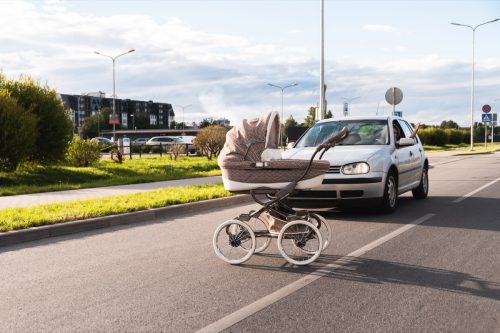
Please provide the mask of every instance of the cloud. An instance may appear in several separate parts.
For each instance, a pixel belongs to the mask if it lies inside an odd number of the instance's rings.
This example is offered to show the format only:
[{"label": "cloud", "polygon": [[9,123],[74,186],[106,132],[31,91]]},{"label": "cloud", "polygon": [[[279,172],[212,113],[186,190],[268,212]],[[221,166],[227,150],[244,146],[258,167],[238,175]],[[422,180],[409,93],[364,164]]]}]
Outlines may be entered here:
[{"label": "cloud", "polygon": [[[109,59],[93,54],[94,50],[114,56],[135,47],[136,52],[123,56],[116,61],[116,89],[118,97],[194,106],[185,110],[185,122],[198,121],[207,117],[227,117],[233,124],[245,118],[256,117],[273,110],[281,111],[281,93],[266,84],[286,85],[298,81],[299,86],[285,90],[283,110],[286,119],[291,114],[299,123],[306,117],[308,108],[319,102],[319,63],[316,50],[270,43],[260,43],[246,37],[225,33],[213,33],[194,27],[175,17],[156,18],[137,14],[101,16],[80,14],[66,9],[63,2],[52,1],[39,8],[31,2],[14,1],[4,4],[0,13],[2,28],[0,35],[0,63],[5,74],[10,77],[16,77],[23,73],[29,74],[55,88],[62,93],[76,94],[85,92],[105,91],[109,97],[112,91],[112,64]],[[336,116],[342,116],[342,97],[362,96],[352,104],[353,114],[366,115],[391,111],[384,101],[385,90],[393,86],[401,87],[405,96],[399,108],[412,121],[439,124],[442,120],[453,119],[463,126],[468,124],[468,106],[470,102],[470,63],[442,57],[437,53],[416,57],[400,57],[401,60],[373,61],[368,58],[360,64],[348,58],[325,59],[328,106]],[[476,92],[478,105],[492,96],[496,99],[500,86],[500,60],[496,58],[476,60]],[[393,27],[366,25],[367,30],[392,31]]]},{"label": "cloud", "polygon": [[395,28],[391,26],[387,25],[380,25],[372,24],[368,24],[363,26],[363,30],[370,31],[389,32],[391,32],[395,30]]}]

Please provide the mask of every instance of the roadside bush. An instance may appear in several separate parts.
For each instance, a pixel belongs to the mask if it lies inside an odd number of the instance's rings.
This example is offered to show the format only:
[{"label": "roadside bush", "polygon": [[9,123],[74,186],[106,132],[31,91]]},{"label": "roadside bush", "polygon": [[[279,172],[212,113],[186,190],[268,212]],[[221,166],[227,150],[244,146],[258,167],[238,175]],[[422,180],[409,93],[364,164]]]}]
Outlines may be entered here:
[{"label": "roadside bush", "polygon": [[464,143],[464,140],[465,132],[461,130],[455,129],[445,129],[445,131],[448,137],[448,143],[451,144],[458,145]]},{"label": "roadside bush", "polygon": [[170,151],[169,149],[170,158],[174,160],[177,160],[177,157],[182,154],[185,154],[186,152],[186,146],[182,144],[173,144],[171,145],[170,146]]},{"label": "roadside bush", "polygon": [[417,133],[422,142],[426,145],[430,145],[443,146],[447,144],[448,142],[448,136],[445,130],[438,128],[430,127],[421,130]]},{"label": "roadside bush", "polygon": [[29,158],[34,149],[35,143],[35,136],[36,120],[25,110],[18,105],[15,99],[11,98],[6,90],[0,90],[0,170],[5,171],[14,171],[20,163]]},{"label": "roadside bush", "polygon": [[219,125],[211,125],[200,130],[193,142],[193,143],[200,152],[210,160],[214,157],[218,156],[224,145],[226,137],[227,128]]},{"label": "roadside bush", "polygon": [[68,148],[66,154],[66,160],[73,165],[79,167],[87,167],[95,163],[100,159],[100,147],[98,142],[90,140],[82,140],[79,136],[75,135]]},{"label": "roadside bush", "polygon": [[69,142],[71,138],[72,124],[64,109],[62,101],[57,95],[55,91],[47,86],[43,86],[31,78],[23,75],[18,81],[11,80],[7,80],[2,76],[0,79],[0,88],[4,89],[16,100],[18,105],[29,113],[34,120],[36,128],[33,132],[35,136],[35,149],[32,149],[29,158],[34,161],[45,163],[57,161],[63,159]]}]

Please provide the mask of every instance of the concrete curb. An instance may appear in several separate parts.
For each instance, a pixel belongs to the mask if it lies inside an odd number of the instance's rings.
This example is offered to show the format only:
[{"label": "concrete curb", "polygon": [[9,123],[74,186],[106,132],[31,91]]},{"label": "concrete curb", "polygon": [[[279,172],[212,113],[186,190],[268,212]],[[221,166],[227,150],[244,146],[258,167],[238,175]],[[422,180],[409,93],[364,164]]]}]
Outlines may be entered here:
[{"label": "concrete curb", "polygon": [[61,223],[8,232],[4,233],[0,233],[0,247],[10,245],[53,237],[76,233],[115,226],[130,224],[138,224],[160,218],[166,216],[178,215],[234,205],[251,201],[250,195],[237,195],[232,197],[214,199],[153,209],[122,214]]}]

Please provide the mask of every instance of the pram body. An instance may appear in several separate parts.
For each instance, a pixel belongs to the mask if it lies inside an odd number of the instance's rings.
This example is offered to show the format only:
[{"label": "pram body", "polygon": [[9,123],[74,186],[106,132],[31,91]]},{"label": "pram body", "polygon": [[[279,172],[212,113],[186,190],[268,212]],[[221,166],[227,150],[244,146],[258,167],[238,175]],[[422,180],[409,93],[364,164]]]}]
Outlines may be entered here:
[{"label": "pram body", "polygon": [[261,252],[267,248],[272,238],[277,238],[278,248],[283,257],[292,264],[303,265],[313,262],[330,243],[331,231],[327,221],[318,214],[305,211],[296,211],[285,204],[284,200],[297,189],[313,188],[320,185],[329,166],[329,162],[315,158],[317,153],[326,151],[337,142],[345,138],[348,134],[346,128],[334,137],[328,138],[326,142],[318,147],[310,160],[281,160],[278,145],[280,125],[278,112],[272,112],[263,117],[244,121],[234,127],[227,133],[225,144],[218,158],[218,163],[221,169],[224,186],[229,191],[236,193],[249,193],[257,203],[261,205],[260,209],[241,214],[232,220],[224,222],[216,229],[213,240],[214,251],[221,259],[231,264],[240,264],[247,260],[255,253]]}]

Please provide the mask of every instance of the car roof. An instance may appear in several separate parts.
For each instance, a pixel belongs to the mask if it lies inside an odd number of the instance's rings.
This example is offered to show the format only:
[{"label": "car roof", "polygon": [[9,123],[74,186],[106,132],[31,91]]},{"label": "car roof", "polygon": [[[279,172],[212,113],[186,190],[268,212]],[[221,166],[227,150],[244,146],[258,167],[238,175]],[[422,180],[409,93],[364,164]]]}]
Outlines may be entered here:
[{"label": "car roof", "polygon": [[391,121],[395,119],[404,119],[400,117],[397,117],[389,115],[375,115],[371,116],[351,116],[343,117],[331,118],[318,121],[317,123],[321,123],[338,121],[359,120],[384,120]]}]

